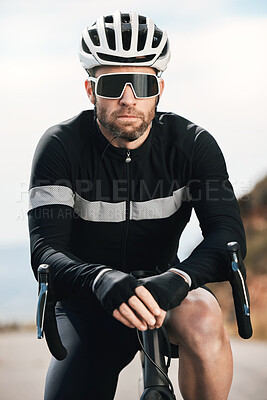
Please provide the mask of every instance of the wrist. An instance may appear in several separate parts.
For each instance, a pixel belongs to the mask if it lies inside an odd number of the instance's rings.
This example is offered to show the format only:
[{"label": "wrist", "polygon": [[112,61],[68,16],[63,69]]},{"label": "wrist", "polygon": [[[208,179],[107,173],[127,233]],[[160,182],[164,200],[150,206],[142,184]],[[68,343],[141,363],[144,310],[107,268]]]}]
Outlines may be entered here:
[{"label": "wrist", "polygon": [[173,267],[168,270],[172,272],[173,272],[181,276],[189,286],[189,288],[191,287],[192,283],[191,277],[185,272],[177,268]]},{"label": "wrist", "polygon": [[100,278],[107,272],[113,269],[111,268],[107,267],[100,270],[100,271],[95,278],[92,283],[91,289],[92,287],[92,291],[94,294],[95,288],[95,287]]}]

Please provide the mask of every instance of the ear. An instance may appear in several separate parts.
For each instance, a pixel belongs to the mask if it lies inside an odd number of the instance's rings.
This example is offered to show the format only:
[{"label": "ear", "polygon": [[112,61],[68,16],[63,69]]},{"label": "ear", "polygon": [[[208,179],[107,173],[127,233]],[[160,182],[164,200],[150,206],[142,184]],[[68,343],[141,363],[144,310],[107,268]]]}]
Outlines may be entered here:
[{"label": "ear", "polygon": [[160,92],[158,96],[157,95],[156,105],[156,109],[158,105],[162,94],[165,86],[164,80],[160,77],[159,82],[159,86]]},{"label": "ear", "polygon": [[160,85],[160,91],[159,98],[160,98],[163,92],[165,85],[163,78],[160,78],[159,87]]},{"label": "ear", "polygon": [[90,81],[86,80],[85,83],[85,87],[87,94],[87,95],[90,100],[92,104],[95,104],[95,96],[93,91],[92,86]]}]

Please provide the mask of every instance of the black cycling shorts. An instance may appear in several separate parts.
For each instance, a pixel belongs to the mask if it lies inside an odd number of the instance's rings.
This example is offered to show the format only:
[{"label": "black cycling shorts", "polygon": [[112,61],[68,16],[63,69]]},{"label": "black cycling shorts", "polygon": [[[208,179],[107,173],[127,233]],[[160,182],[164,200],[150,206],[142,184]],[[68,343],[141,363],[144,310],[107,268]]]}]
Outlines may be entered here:
[{"label": "black cycling shorts", "polygon": [[52,358],[47,374],[44,400],[86,400],[90,399],[99,400],[110,400],[114,398],[119,373],[124,367],[130,363],[139,349],[139,344],[135,329],[128,328],[106,313],[101,307],[96,305],[95,313],[86,312],[83,306],[78,305],[78,302],[65,301],[57,304],[56,311],[57,322],[60,335],[63,344],[67,350],[67,356],[62,362]]},{"label": "black cycling shorts", "polygon": [[[128,328],[113,317],[107,314],[96,300],[93,305],[70,300],[57,303],[56,310],[57,323],[61,339],[67,350],[67,356],[62,362],[52,358],[47,374],[44,400],[86,400],[90,399],[99,400],[110,400],[114,398],[117,385],[118,376],[121,370],[131,362],[140,347],[135,329]],[[178,357],[178,346],[171,345],[171,357]],[[162,339],[163,352],[167,355],[166,339]]]}]

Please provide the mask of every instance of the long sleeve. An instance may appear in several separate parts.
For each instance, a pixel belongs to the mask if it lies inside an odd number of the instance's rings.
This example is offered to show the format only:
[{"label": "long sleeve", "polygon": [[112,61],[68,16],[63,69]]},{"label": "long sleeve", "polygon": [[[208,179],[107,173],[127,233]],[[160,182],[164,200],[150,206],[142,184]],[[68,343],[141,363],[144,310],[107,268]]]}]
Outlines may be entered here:
[{"label": "long sleeve", "polygon": [[30,208],[28,215],[31,250],[31,262],[35,277],[37,274],[37,269],[40,264],[45,263],[51,265],[53,283],[57,298],[62,299],[74,296],[86,297],[91,295],[90,284],[101,268],[99,264],[90,264],[85,262],[75,255],[71,249],[71,238],[73,234],[73,223],[75,216],[74,209],[75,183],[73,180],[71,170],[75,165],[75,160],[73,159],[74,166],[71,166],[61,141],[50,130],[43,137],[37,147],[33,161],[29,194],[30,200]]},{"label": "long sleeve", "polygon": [[245,257],[246,251],[245,236],[242,222],[240,216],[238,204],[232,187],[229,181],[224,159],[222,153],[217,144],[214,138],[205,131],[202,131],[196,136],[195,145],[192,161],[192,170],[191,179],[189,185],[192,198],[192,203],[199,221],[204,239],[194,250],[190,256],[178,266],[191,276],[193,282],[192,289],[201,286],[206,283],[211,282],[228,280],[229,276],[229,265],[226,248],[227,243],[231,241],[238,241],[240,245],[243,258]]}]

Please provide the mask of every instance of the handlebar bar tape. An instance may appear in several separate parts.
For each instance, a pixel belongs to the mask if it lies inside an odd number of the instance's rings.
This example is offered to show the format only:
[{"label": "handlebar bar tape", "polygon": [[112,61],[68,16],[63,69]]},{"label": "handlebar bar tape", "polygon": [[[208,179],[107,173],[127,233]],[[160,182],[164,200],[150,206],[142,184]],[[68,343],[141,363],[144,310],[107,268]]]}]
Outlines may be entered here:
[{"label": "handlebar bar tape", "polygon": [[246,283],[246,274],[245,269],[240,252],[240,248],[238,242],[229,242],[227,245],[227,251],[229,256],[230,262],[230,266],[231,270],[230,279],[234,301],[237,324],[240,337],[247,339],[251,337],[253,332],[252,329],[250,317],[250,302],[248,289]]},{"label": "handlebar bar tape", "polygon": [[38,269],[39,295],[37,307],[37,314],[36,318],[37,330],[37,338],[39,339],[43,338],[43,333],[45,333],[46,342],[51,353],[57,360],[62,360],[66,357],[67,353],[66,349],[63,345],[61,341],[57,326],[55,314],[55,308],[56,302],[54,293],[51,282],[49,265],[45,264],[41,264]]}]

